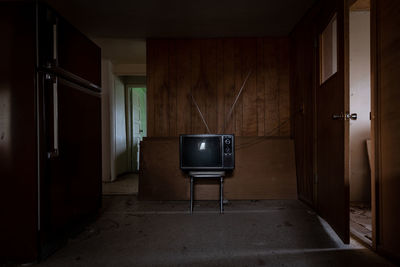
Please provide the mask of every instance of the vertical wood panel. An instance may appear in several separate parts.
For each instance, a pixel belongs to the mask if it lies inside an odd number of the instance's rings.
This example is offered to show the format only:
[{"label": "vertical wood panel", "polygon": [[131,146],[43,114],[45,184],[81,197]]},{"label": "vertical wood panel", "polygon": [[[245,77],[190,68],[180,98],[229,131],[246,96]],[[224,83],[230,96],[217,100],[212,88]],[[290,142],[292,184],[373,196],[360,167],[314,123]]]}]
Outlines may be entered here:
[{"label": "vertical wood panel", "polygon": [[258,136],[257,98],[257,88],[256,84],[257,78],[257,71],[256,67],[257,63],[257,39],[252,38],[250,39],[246,39],[245,46],[242,48],[248,53],[243,53],[242,73],[243,81],[247,77],[249,70],[251,73],[244,88],[242,93],[243,105],[243,127],[242,136]]},{"label": "vertical wood panel", "polygon": [[147,70],[147,111],[147,132],[148,136],[155,136],[154,129],[154,124],[155,120],[154,113],[154,89],[155,91],[154,82],[154,66],[156,59],[155,60],[154,49],[154,42],[153,40],[149,40],[147,41],[146,52],[147,62],[146,66]]},{"label": "vertical wood panel", "polygon": [[154,79],[154,93],[153,97],[154,101],[154,114],[155,118],[154,123],[154,136],[168,136],[169,132],[169,109],[168,111],[169,94],[168,67],[169,59],[168,55],[169,49],[169,42],[166,40],[156,40],[154,44],[154,71],[153,75]]},{"label": "vertical wood panel", "polygon": [[257,98],[256,102],[257,108],[257,131],[258,129],[257,136],[264,136],[265,118],[265,81],[264,77],[265,73],[264,64],[264,43],[263,38],[257,38],[257,55],[256,76]]},{"label": "vertical wood panel", "polygon": [[230,108],[233,103],[234,99],[235,87],[235,72],[234,57],[235,59],[234,50],[234,41],[231,39],[225,39],[223,42],[223,54],[224,52],[223,59],[224,71],[223,75],[224,85],[224,117],[225,129],[224,133],[234,133],[235,125],[235,115],[236,114],[232,113],[230,118],[227,117]]},{"label": "vertical wood panel", "polygon": [[[244,39],[234,39],[234,66],[235,88],[233,97],[233,101],[235,100],[239,92],[243,82],[245,78],[243,62],[245,57],[248,52],[246,49]],[[242,96],[237,100],[234,111],[235,115],[235,126],[234,131],[235,135],[242,136],[243,124],[243,98]]]},{"label": "vertical wood panel", "polygon": [[265,81],[264,79],[265,85],[265,136],[279,136],[279,88],[278,67],[277,69],[278,61],[277,57],[278,53],[278,49],[276,44],[273,39],[267,38],[264,41],[264,53]]},{"label": "vertical wood panel", "polygon": [[177,136],[177,79],[177,51],[176,40],[171,40],[169,44],[169,71],[168,75],[169,83],[168,108],[169,132],[169,136]]},{"label": "vertical wood panel", "polygon": [[289,43],[286,38],[282,38],[279,42],[278,66],[279,84],[278,83],[279,88],[279,120],[280,124],[279,133],[280,136],[290,136],[290,99],[289,76],[289,59],[288,61],[289,53]]},{"label": "vertical wood panel", "polygon": [[222,129],[224,125],[225,115],[225,111],[224,106],[225,108],[224,93],[224,60],[224,53],[223,40],[218,38],[217,43],[217,119],[218,133],[221,133]]},{"label": "vertical wood panel", "polygon": [[190,97],[191,87],[191,74],[192,70],[191,65],[191,40],[176,40],[177,56],[177,119],[177,134],[187,134],[191,133],[191,101]]},{"label": "vertical wood panel", "polygon": [[[205,111],[205,95],[204,76],[202,71],[205,60],[203,55],[202,46],[202,41],[197,41],[192,43],[192,61],[191,65],[192,71],[191,81],[192,87],[192,95],[204,117]],[[202,134],[207,132],[206,128],[203,123],[200,114],[197,109],[194,103],[191,100],[192,128],[192,133],[197,133]]]},{"label": "vertical wood panel", "polygon": [[206,120],[211,132],[212,133],[216,133],[218,129],[217,128],[217,43],[216,39],[206,39],[203,44],[204,53],[203,55],[206,61],[204,65],[205,87],[205,94]]}]

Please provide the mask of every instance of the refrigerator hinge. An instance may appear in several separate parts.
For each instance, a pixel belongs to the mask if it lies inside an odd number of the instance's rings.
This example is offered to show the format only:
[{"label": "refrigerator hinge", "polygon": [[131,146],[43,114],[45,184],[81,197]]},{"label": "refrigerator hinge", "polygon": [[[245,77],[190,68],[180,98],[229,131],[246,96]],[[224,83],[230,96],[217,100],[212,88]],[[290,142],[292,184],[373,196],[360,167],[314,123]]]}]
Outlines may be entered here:
[{"label": "refrigerator hinge", "polygon": [[45,80],[52,81],[54,83],[58,82],[57,81],[57,77],[54,75],[47,73],[46,72],[45,79]]}]

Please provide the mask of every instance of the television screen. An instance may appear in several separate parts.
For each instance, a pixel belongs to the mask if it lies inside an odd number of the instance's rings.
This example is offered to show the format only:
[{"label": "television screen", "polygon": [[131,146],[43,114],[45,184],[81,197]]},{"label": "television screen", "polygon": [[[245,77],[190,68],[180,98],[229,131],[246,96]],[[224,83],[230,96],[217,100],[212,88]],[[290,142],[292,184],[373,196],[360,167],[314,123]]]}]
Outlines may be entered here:
[{"label": "television screen", "polygon": [[187,137],[182,140],[182,152],[184,156],[182,159],[183,166],[200,167],[209,167],[213,168],[222,166],[221,137],[215,136],[217,137]]},{"label": "television screen", "polygon": [[191,135],[180,135],[180,166],[182,170],[233,170],[235,165],[234,154],[234,135],[230,134],[200,134],[198,135],[195,134]]}]

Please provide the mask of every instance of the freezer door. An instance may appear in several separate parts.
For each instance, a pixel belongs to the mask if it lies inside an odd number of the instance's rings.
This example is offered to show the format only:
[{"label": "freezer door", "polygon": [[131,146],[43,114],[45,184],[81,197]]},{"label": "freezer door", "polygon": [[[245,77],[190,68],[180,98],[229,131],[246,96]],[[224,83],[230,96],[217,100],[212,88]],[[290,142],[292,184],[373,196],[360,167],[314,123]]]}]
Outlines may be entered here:
[{"label": "freezer door", "polygon": [[44,68],[58,68],[62,69],[64,73],[73,75],[85,80],[97,86],[101,87],[101,51],[99,47],[83,34],[69,23],[52,9],[43,3],[38,3],[38,22],[37,31],[38,37],[39,67]]},{"label": "freezer door", "polygon": [[97,86],[101,87],[101,49],[89,39],[70,24],[63,19],[58,19],[58,67],[59,67],[92,83]]}]

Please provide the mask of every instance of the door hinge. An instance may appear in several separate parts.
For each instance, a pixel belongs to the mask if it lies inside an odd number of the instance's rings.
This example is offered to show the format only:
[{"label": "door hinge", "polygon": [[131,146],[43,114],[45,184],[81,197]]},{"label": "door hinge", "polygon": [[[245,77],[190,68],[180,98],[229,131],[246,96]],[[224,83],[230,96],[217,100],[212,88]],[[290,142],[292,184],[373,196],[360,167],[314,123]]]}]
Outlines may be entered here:
[{"label": "door hinge", "polygon": [[47,73],[46,72],[45,79],[46,80],[53,82],[51,83],[56,83],[57,81],[57,76]]}]

